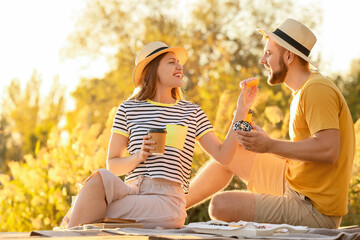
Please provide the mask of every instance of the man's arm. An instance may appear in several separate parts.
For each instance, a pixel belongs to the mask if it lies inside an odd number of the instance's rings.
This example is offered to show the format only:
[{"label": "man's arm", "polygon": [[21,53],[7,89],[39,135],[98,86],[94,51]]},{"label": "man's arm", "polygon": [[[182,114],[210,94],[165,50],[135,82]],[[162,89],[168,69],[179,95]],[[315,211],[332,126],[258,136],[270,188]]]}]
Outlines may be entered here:
[{"label": "man's arm", "polygon": [[338,129],[328,129],[317,132],[310,138],[295,142],[279,140],[270,138],[259,126],[255,126],[256,131],[248,132],[237,131],[237,138],[240,144],[247,150],[260,153],[271,153],[291,159],[315,162],[332,163],[336,161],[339,155],[340,149],[340,133]]},{"label": "man's arm", "polygon": [[212,159],[206,163],[204,167],[200,169],[200,170],[193,179],[190,184],[189,193],[185,196],[187,204],[186,203],[186,208],[189,208],[193,206],[201,203],[206,200],[214,194],[227,186],[232,178],[233,174],[223,166]]}]

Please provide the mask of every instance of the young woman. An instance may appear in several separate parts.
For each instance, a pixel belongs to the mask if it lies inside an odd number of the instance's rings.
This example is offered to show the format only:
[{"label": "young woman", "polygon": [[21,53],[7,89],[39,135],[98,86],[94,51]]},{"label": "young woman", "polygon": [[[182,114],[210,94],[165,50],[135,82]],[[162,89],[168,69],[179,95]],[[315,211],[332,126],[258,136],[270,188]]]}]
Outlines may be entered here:
[{"label": "young woman", "polygon": [[[188,57],[187,51],[180,47],[169,47],[161,42],[152,42],[144,47],[136,57],[133,75],[133,83],[136,88],[132,96],[119,106],[114,120],[107,161],[107,169],[96,170],[86,181],[75,201],[72,211],[69,211],[68,228],[106,217],[133,219],[144,224],[145,228],[161,227],[166,228],[178,228],[183,226],[186,216],[184,195],[188,190],[195,140],[199,142],[203,149],[213,158],[222,164],[228,164],[233,157],[237,143],[234,131],[231,128],[223,144],[216,136],[211,124],[202,109],[197,105],[182,99],[181,87],[183,83],[183,67]],[[245,118],[257,92],[257,87],[243,89],[237,102],[238,106],[234,118],[234,122]],[[154,149],[155,141],[146,133],[149,128],[161,128],[166,129],[166,145],[164,155],[153,155],[149,152]],[[118,176],[128,174],[125,179],[125,184]]]}]

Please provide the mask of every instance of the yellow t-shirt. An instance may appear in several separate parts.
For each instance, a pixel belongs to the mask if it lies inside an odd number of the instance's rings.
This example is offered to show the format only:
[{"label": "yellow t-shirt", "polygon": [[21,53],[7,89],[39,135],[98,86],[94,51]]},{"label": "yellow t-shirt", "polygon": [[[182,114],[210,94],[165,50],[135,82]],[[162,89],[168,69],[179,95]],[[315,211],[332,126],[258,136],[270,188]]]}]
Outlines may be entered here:
[{"label": "yellow t-shirt", "polygon": [[332,81],[326,78],[319,73],[313,72],[309,78],[293,95],[290,111],[290,117],[289,134],[292,141],[299,141],[310,137],[315,133],[321,130],[330,129],[339,129],[340,133],[340,153],[338,159],[333,163],[319,163],[293,160],[289,160],[289,166],[286,174],[286,178],[291,187],[296,191],[301,193],[309,198],[317,210],[323,214],[331,216],[344,216],[347,212],[348,188],[351,175],[355,149],[355,144],[354,125],[348,107],[344,98],[341,93]]}]

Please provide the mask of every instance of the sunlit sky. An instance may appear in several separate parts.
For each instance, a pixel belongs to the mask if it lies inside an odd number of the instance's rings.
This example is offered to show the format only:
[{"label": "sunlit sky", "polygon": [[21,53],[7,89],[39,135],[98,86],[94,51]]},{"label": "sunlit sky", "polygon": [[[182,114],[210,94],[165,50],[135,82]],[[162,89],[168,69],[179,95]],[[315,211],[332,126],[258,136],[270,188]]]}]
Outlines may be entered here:
[{"label": "sunlit sky", "polygon": [[[71,60],[61,61],[59,52],[66,42],[68,34],[74,30],[74,24],[86,5],[86,0],[0,0],[0,87],[2,95],[4,86],[8,86],[12,78],[17,78],[24,84],[29,80],[34,70],[41,74],[43,82],[42,92],[46,93],[49,88],[54,76],[58,75],[61,84],[66,86],[68,92],[74,90],[79,81],[80,77],[100,77],[109,70],[105,59],[99,59],[95,64],[89,65],[89,61]],[[360,0],[318,0],[322,7],[324,15],[320,33],[315,32],[318,41],[313,50],[312,56],[320,52],[326,62],[319,68],[326,74],[343,71],[347,71],[350,61],[355,58],[360,58],[360,33],[359,29],[360,17]],[[309,4],[314,1],[303,0]]]}]

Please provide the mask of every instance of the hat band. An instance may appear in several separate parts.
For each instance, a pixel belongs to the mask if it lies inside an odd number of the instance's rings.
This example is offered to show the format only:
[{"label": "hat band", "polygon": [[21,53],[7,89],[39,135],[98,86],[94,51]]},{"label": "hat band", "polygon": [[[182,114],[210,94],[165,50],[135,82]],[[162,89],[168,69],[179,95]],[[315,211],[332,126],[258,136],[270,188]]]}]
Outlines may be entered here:
[{"label": "hat band", "polygon": [[301,44],[291,37],[284,32],[277,28],[273,33],[288,43],[302,53],[308,57],[310,53],[310,50],[309,50]]},{"label": "hat band", "polygon": [[159,48],[155,50],[145,57],[146,58],[160,51],[169,48],[167,47],[163,47]]}]

